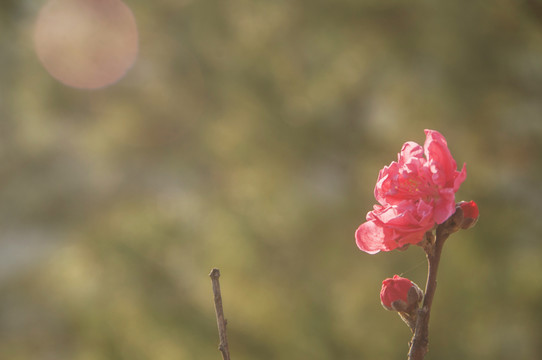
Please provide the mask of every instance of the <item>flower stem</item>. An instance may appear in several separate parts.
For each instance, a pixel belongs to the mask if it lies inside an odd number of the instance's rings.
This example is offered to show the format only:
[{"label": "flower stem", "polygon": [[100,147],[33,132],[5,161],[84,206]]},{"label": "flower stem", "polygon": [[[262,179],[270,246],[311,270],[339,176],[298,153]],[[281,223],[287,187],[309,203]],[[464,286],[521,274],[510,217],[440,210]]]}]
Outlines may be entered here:
[{"label": "flower stem", "polygon": [[[410,349],[408,355],[408,360],[422,360],[428,351],[429,322],[430,314],[437,283],[437,275],[442,251],[445,240],[453,233],[459,230],[463,219],[463,212],[459,209],[446,221],[437,227],[434,242],[427,241],[428,245],[424,246],[428,262],[428,274],[426,284],[425,294],[422,306],[418,312],[414,334],[410,343]],[[427,233],[427,240],[433,237],[432,233]]]},{"label": "flower stem", "polygon": [[428,350],[428,328],[431,308],[437,284],[436,278],[437,278],[438,267],[443,246],[444,239],[437,237],[433,249],[432,253],[427,253],[428,265],[428,274],[424,299],[422,307],[418,311],[417,321],[409,352],[408,360],[422,360],[427,352]]}]

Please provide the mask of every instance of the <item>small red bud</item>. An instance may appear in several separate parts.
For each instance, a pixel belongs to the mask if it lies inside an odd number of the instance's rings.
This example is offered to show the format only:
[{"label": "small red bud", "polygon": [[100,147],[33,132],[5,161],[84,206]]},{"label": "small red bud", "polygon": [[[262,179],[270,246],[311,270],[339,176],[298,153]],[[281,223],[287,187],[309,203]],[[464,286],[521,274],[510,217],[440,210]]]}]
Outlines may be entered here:
[{"label": "small red bud", "polygon": [[468,229],[474,226],[478,220],[479,214],[479,210],[477,204],[473,201],[467,202],[463,201],[458,204],[461,208],[463,212],[463,221],[461,225],[461,229]]},{"label": "small red bud", "polygon": [[382,284],[380,295],[381,302],[384,308],[388,310],[393,310],[403,312],[411,311],[413,309],[417,308],[423,297],[423,292],[417,285],[407,278],[403,278],[395,274],[394,277],[385,279]]}]

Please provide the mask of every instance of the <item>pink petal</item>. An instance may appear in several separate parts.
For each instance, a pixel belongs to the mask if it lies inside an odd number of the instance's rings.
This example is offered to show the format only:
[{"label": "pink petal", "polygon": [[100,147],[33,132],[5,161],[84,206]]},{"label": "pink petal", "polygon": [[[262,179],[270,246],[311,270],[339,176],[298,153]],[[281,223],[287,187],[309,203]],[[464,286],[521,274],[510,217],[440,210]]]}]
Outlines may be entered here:
[{"label": "pink petal", "polygon": [[452,188],[447,188],[440,191],[439,193],[440,197],[435,200],[434,211],[434,221],[438,224],[440,224],[447,220],[455,211],[455,194]]},{"label": "pink petal", "polygon": [[400,153],[398,155],[398,161],[400,165],[402,165],[408,162],[413,158],[420,159],[418,158],[423,158],[424,149],[418,144],[414,142],[406,142],[403,146]]},{"label": "pink petal", "polygon": [[465,180],[467,175],[466,168],[466,164],[463,164],[463,166],[461,172],[456,172],[455,176],[456,175],[453,186],[454,190],[454,192],[457,192],[460,186],[464,181]]},{"label": "pink petal", "polygon": [[433,180],[437,186],[445,187],[448,185],[452,185],[455,178],[455,174],[457,165],[448,148],[446,140],[439,132],[425,129],[426,139],[424,146],[425,154],[429,163],[430,169],[433,174]]},{"label": "pink petal", "polygon": [[386,198],[387,196],[396,192],[392,186],[393,178],[397,176],[398,170],[398,165],[396,162],[392,162],[389,166],[385,166],[384,168],[380,170],[376,185],[374,191],[374,195],[376,199],[379,203],[383,205],[387,203]]},{"label": "pink petal", "polygon": [[367,221],[359,226],[355,234],[356,239],[356,243],[359,249],[367,253],[371,254],[375,254],[381,251],[390,251],[396,248],[398,246],[388,246],[391,244],[385,244],[384,240],[390,237],[390,230],[377,225],[375,221]]},{"label": "pink petal", "polygon": [[416,231],[403,236],[397,240],[397,247],[401,247],[406,245],[409,244],[417,244],[422,241],[424,236],[426,232],[430,230],[430,228],[426,229],[419,229]]}]

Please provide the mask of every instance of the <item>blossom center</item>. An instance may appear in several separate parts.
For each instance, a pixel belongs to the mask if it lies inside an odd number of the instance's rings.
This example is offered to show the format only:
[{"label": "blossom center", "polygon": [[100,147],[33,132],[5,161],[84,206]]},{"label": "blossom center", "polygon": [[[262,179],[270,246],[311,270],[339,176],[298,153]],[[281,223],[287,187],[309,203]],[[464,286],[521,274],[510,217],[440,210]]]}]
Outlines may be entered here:
[{"label": "blossom center", "polygon": [[439,198],[439,190],[437,185],[431,183],[431,182],[419,177],[410,177],[401,181],[396,181],[394,188],[396,194],[404,198],[414,198],[423,200],[428,202],[434,199]]}]

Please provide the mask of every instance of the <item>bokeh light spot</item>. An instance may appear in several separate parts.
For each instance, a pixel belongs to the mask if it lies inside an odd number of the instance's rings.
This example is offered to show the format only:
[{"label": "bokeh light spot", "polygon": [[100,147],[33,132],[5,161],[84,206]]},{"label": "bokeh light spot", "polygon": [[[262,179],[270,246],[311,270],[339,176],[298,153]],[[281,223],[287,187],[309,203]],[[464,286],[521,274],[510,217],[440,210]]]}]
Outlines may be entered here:
[{"label": "bokeh light spot", "polygon": [[138,35],[135,19],[130,9],[121,0],[50,0],[41,10],[36,23],[34,37],[36,52],[41,62],[48,72],[55,78],[66,85],[78,88],[94,89],[110,85],[122,78],[135,61],[138,50]]}]

